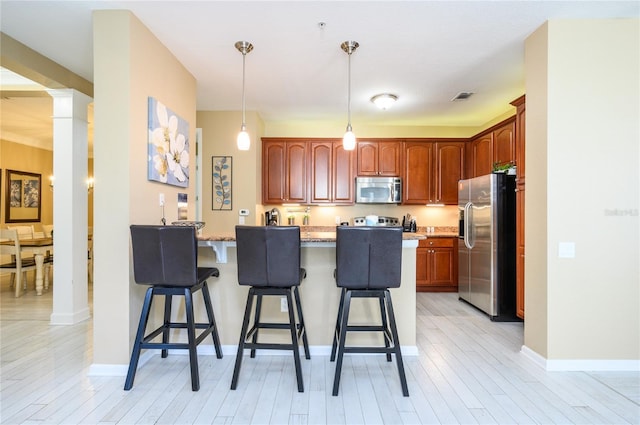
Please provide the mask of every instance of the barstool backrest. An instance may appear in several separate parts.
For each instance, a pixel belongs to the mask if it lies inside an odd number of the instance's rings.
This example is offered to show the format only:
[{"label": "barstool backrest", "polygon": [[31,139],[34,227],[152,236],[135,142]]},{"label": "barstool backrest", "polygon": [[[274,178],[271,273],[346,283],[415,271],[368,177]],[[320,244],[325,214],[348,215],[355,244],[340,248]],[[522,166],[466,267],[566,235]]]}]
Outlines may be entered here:
[{"label": "barstool backrest", "polygon": [[400,287],[401,279],[402,244],[402,227],[358,227],[338,226],[336,242],[336,286],[352,289],[372,289],[395,288]]},{"label": "barstool backrest", "polygon": [[239,285],[282,287],[289,287],[299,285],[300,281],[300,228],[296,226],[236,226],[237,265],[238,271],[238,281]]},{"label": "barstool backrest", "polygon": [[134,276],[136,283],[149,285],[170,286],[192,286],[198,284],[197,255],[197,242],[195,227],[181,226],[130,225],[133,254],[134,270]]}]

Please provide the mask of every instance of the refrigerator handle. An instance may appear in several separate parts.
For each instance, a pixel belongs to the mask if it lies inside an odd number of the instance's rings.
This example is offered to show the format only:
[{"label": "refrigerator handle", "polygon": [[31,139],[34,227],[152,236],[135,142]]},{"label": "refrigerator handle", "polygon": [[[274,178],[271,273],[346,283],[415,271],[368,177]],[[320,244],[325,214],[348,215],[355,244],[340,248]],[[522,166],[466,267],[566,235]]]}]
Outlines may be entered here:
[{"label": "refrigerator handle", "polygon": [[469,211],[473,204],[471,202],[467,202],[464,207],[464,242],[465,246],[469,249],[472,249],[473,247],[470,243],[470,216]]}]

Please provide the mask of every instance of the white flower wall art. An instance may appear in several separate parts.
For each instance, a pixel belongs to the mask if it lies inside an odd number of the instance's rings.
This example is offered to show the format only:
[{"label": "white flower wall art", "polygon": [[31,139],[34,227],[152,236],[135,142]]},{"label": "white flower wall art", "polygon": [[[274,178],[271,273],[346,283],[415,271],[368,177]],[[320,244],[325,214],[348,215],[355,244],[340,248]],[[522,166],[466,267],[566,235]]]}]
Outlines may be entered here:
[{"label": "white flower wall art", "polygon": [[148,97],[148,180],[155,181],[181,187],[188,187],[189,183],[189,123],[180,117],[155,98]]}]

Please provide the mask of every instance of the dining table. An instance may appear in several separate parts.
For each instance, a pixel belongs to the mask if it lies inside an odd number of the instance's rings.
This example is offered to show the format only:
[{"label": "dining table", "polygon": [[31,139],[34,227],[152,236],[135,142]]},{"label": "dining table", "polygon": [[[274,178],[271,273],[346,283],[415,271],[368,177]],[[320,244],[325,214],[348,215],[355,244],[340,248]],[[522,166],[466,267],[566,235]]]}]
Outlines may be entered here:
[{"label": "dining table", "polygon": [[49,237],[42,237],[44,238],[24,239],[20,239],[20,247],[22,252],[33,254],[36,265],[36,276],[35,280],[36,286],[36,295],[42,295],[44,279],[44,258],[47,253],[53,250],[53,238]]}]

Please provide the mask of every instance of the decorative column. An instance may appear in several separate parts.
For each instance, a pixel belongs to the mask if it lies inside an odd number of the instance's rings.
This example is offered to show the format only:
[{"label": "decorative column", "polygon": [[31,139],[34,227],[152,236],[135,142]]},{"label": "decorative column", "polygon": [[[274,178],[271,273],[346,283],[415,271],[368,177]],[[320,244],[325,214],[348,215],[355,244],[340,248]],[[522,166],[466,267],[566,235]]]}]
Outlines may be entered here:
[{"label": "decorative column", "polygon": [[90,318],[88,299],[87,251],[88,247],[88,190],[87,186],[88,170],[88,106],[92,99],[84,94],[72,89],[47,90],[53,98],[53,149],[54,195],[53,199],[54,249],[53,308],[51,316],[51,324],[58,325],[74,324]]}]

